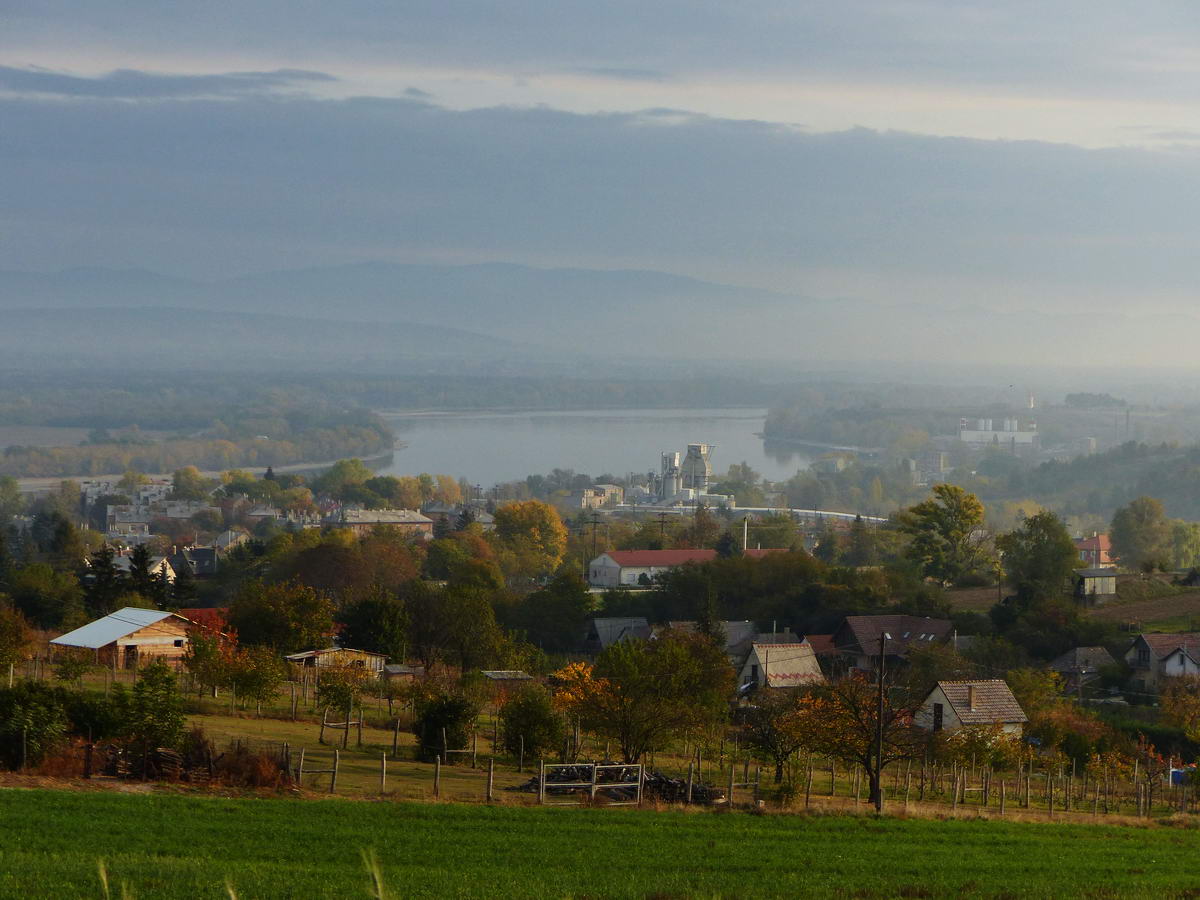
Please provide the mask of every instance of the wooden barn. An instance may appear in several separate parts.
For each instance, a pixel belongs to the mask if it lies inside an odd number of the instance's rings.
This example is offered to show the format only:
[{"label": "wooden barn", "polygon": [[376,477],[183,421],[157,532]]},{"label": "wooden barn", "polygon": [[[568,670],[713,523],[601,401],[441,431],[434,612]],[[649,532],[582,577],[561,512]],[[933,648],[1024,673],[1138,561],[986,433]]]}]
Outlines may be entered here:
[{"label": "wooden barn", "polygon": [[189,620],[175,613],[156,610],[126,607],[50,641],[51,648],[80,648],[94,651],[96,661],[107,666],[131,669],[155,660],[177,663],[182,659],[187,650]]},{"label": "wooden barn", "polygon": [[355,649],[334,647],[325,649],[306,651],[286,656],[287,661],[300,666],[317,668],[340,667],[361,668],[378,675],[382,675],[387,657],[383,654]]}]

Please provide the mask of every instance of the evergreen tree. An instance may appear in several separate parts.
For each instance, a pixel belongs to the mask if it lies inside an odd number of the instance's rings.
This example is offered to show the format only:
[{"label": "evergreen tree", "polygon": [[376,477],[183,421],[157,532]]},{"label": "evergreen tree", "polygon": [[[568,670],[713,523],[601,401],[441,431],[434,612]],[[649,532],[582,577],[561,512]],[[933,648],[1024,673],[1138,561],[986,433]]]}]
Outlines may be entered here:
[{"label": "evergreen tree", "polygon": [[715,549],[718,556],[722,558],[729,558],[735,555],[737,548],[737,544],[733,536],[727,529],[718,539],[715,545]]},{"label": "evergreen tree", "polygon": [[106,615],[114,611],[118,600],[128,589],[124,573],[117,569],[113,562],[115,555],[113,549],[107,545],[103,545],[91,556],[89,570],[85,580],[85,604],[89,614],[97,617]]},{"label": "evergreen tree", "polygon": [[129,587],[135,592],[150,600],[155,600],[155,577],[151,569],[151,558],[149,550],[143,543],[135,547],[130,556]]},{"label": "evergreen tree", "polygon": [[873,565],[876,561],[876,556],[874,536],[860,515],[856,515],[850,529],[849,544],[846,556],[846,564],[853,566],[862,566]]},{"label": "evergreen tree", "polygon": [[471,507],[464,505],[460,510],[455,523],[455,531],[465,531],[475,520],[475,512]]},{"label": "evergreen tree", "polygon": [[276,477],[272,467],[268,466],[263,476],[263,480],[268,481],[275,481]]},{"label": "evergreen tree", "polygon": [[175,579],[171,589],[171,599],[175,608],[183,608],[192,605],[197,595],[197,591],[194,576],[189,565],[183,561],[176,571]]}]

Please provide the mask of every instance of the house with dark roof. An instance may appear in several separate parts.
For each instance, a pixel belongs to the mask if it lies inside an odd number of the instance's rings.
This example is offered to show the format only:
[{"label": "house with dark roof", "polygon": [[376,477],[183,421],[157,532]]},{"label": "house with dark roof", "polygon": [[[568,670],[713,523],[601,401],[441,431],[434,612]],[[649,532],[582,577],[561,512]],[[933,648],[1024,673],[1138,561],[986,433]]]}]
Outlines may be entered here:
[{"label": "house with dark roof", "polygon": [[948,620],[898,614],[880,615],[848,616],[833,634],[833,642],[846,668],[873,672],[879,663],[881,639],[887,667],[903,662],[911,650],[947,642],[953,634],[953,624]]},{"label": "house with dark roof", "polygon": [[600,652],[615,643],[628,640],[646,640],[652,636],[652,630],[646,617],[605,617],[590,619],[583,640],[583,649],[588,652]]},{"label": "house with dark roof", "polygon": [[739,688],[745,690],[751,686],[774,689],[795,688],[820,683],[825,680],[812,646],[806,641],[790,643],[756,642],[752,646],[738,677]]},{"label": "house with dark roof", "polygon": [[1050,663],[1048,668],[1062,676],[1065,693],[1076,693],[1083,687],[1097,680],[1103,667],[1116,666],[1116,662],[1106,648],[1099,646],[1077,647],[1060,656]]},{"label": "house with dark roof", "polygon": [[1134,638],[1124,656],[1126,662],[1133,671],[1131,681],[1136,689],[1149,692],[1158,692],[1165,677],[1200,674],[1200,633],[1143,633]]},{"label": "house with dark roof", "polygon": [[1020,736],[1028,719],[1005,681],[998,679],[962,681],[939,681],[922,702],[914,714],[914,725],[931,732],[953,732],[965,727],[999,725],[1006,734]]}]

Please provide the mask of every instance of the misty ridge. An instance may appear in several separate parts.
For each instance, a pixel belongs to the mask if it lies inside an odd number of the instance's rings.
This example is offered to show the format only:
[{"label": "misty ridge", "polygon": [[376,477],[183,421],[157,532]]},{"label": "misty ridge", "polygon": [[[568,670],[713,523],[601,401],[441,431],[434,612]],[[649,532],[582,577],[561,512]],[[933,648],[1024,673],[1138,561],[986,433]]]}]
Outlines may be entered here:
[{"label": "misty ridge", "polygon": [[966,303],[956,309],[918,303],[815,298],[717,283],[654,271],[532,267],[514,264],[428,265],[373,262],[278,271],[211,281],[191,280],[139,269],[80,268],[51,273],[0,271],[0,307],[7,326],[0,331],[0,349],[11,364],[29,365],[39,359],[90,361],[127,354],[147,363],[235,364],[280,362],[293,371],[336,364],[408,370],[436,360],[457,360],[464,371],[485,363],[560,364],[585,359],[625,366],[681,360],[819,367],[900,365],[1011,368],[1167,368],[1185,361],[1200,337],[1200,318],[1192,315],[1007,311]]}]

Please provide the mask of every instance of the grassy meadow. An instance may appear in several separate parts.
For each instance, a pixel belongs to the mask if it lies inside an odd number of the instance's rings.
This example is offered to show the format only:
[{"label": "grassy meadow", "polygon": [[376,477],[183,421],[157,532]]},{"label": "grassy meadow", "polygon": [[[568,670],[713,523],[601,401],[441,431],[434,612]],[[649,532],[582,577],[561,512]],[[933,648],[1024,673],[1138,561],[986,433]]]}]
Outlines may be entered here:
[{"label": "grassy meadow", "polygon": [[947,820],[596,809],[555,809],[480,805],[278,799],[227,799],[173,794],[4,790],[0,792],[0,897],[104,897],[97,861],[103,860],[112,897],[171,898],[230,897],[272,897],[376,897],[362,854],[374,854],[389,898],[721,897],[834,896],[1176,897],[1200,893],[1200,873],[1194,862],[1200,836],[1187,828],[1028,824],[967,819]]}]

